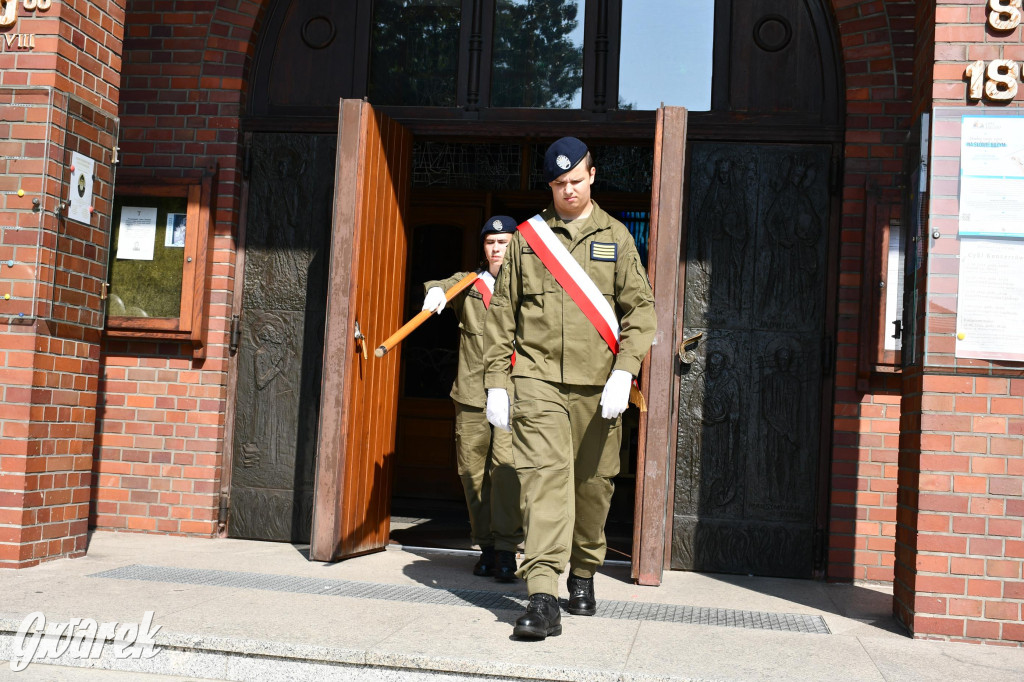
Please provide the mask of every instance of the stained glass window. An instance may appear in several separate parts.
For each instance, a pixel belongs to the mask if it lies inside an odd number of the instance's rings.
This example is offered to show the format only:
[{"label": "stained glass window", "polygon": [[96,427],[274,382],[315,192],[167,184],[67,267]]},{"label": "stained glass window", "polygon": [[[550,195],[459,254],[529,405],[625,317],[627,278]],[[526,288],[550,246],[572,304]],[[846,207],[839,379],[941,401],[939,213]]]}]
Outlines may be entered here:
[{"label": "stained glass window", "polygon": [[461,189],[492,190],[518,190],[520,181],[521,147],[517,144],[482,144],[443,142],[416,142],[413,146],[413,186]]}]

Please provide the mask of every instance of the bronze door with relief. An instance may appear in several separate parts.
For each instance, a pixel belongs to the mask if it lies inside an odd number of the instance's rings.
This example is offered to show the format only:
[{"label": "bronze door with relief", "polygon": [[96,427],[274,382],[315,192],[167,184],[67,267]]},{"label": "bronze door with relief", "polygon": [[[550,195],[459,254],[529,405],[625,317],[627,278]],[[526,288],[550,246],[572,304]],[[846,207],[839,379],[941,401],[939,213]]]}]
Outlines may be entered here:
[{"label": "bronze door with relief", "polygon": [[827,309],[830,253],[830,145],[812,145],[692,143],[684,307],[684,337],[702,336],[681,368],[671,568],[809,578],[814,572],[816,543],[821,529],[819,478],[823,449],[823,407],[830,392],[831,312]]},{"label": "bronze door with relief", "polygon": [[249,143],[242,304],[238,336],[236,392],[232,442],[231,489],[228,530],[230,537],[299,542],[309,541],[313,499],[314,467],[322,359],[327,250],[330,240],[332,183],[336,135],[254,133]]}]

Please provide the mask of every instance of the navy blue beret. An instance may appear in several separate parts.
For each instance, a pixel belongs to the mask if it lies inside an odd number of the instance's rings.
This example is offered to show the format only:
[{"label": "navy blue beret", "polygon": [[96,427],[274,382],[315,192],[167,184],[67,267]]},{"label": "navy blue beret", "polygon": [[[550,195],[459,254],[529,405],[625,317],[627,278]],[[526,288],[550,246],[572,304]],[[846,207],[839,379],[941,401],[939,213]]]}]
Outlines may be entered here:
[{"label": "navy blue beret", "polygon": [[481,230],[480,235],[481,242],[489,234],[513,234],[517,229],[517,224],[515,220],[509,216],[497,215],[490,218],[485,222]]},{"label": "navy blue beret", "polygon": [[586,155],[588,151],[587,146],[580,140],[574,137],[563,137],[551,144],[546,151],[544,163],[544,182],[552,182],[560,176],[575,167]]}]

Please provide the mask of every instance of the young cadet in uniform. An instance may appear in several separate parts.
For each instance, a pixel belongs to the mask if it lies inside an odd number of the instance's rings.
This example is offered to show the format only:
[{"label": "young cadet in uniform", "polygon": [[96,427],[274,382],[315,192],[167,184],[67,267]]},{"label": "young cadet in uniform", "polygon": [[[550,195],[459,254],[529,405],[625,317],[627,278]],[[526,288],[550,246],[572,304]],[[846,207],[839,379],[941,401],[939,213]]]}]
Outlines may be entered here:
[{"label": "young cadet in uniform", "polygon": [[[627,408],[631,383],[652,343],[656,324],[652,292],[633,240],[626,228],[599,207],[590,194],[596,170],[585,144],[571,136],[554,142],[546,152],[544,170],[554,201],[537,217],[522,224],[511,240],[497,282],[484,333],[484,383],[487,388],[487,417],[497,428],[512,429],[515,466],[520,479],[525,537],[524,559],[518,574],[526,579],[530,603],[514,626],[515,637],[542,638],[562,632],[557,580],[568,562],[569,613],[592,616],[596,611],[593,577],[607,553],[604,527],[613,491],[613,477],[618,474],[622,413]],[[593,310],[607,309],[609,315],[598,321],[584,312],[558,274],[566,274],[591,296]],[[511,403],[505,385],[511,372],[513,397]],[[514,344],[517,362],[510,367],[509,358]],[[598,323],[605,324],[603,336]]]},{"label": "young cadet in uniform", "polygon": [[[450,394],[455,404],[456,416],[456,446],[458,470],[464,489],[469,514],[472,541],[481,547],[481,554],[473,570],[478,576],[494,576],[499,582],[515,581],[517,545],[522,541],[522,516],[520,510],[520,489],[511,454],[511,434],[504,430],[491,428],[484,410],[486,401],[483,383],[483,327],[495,280],[510,240],[516,229],[516,222],[508,216],[493,216],[483,225],[480,235],[485,261],[479,277],[471,286],[451,300],[451,304],[460,322],[460,336],[458,372]],[[422,309],[441,313],[446,306],[445,291],[467,275],[464,271],[445,280],[425,282],[426,295]]]}]

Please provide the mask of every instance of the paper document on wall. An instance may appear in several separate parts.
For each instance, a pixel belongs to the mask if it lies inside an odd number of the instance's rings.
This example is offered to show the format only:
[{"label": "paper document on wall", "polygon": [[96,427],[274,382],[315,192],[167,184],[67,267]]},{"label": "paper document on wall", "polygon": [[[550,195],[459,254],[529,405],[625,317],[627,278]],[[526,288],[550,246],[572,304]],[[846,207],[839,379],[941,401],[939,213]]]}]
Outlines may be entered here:
[{"label": "paper document on wall", "polygon": [[1024,116],[963,116],[961,131],[961,166],[959,196],[959,235],[1014,236],[1024,237]]},{"label": "paper document on wall", "polygon": [[995,360],[1024,360],[1024,251],[1024,239],[962,238],[960,245],[960,262],[955,353],[956,357]]},{"label": "paper document on wall", "polygon": [[91,208],[93,204],[93,184],[95,169],[95,160],[73,151],[71,161],[71,173],[68,197],[68,218],[87,224],[91,223],[92,213]]},{"label": "paper document on wall", "polygon": [[153,260],[156,236],[157,218],[157,207],[139,207],[123,206],[121,211],[116,258],[124,260]]}]

